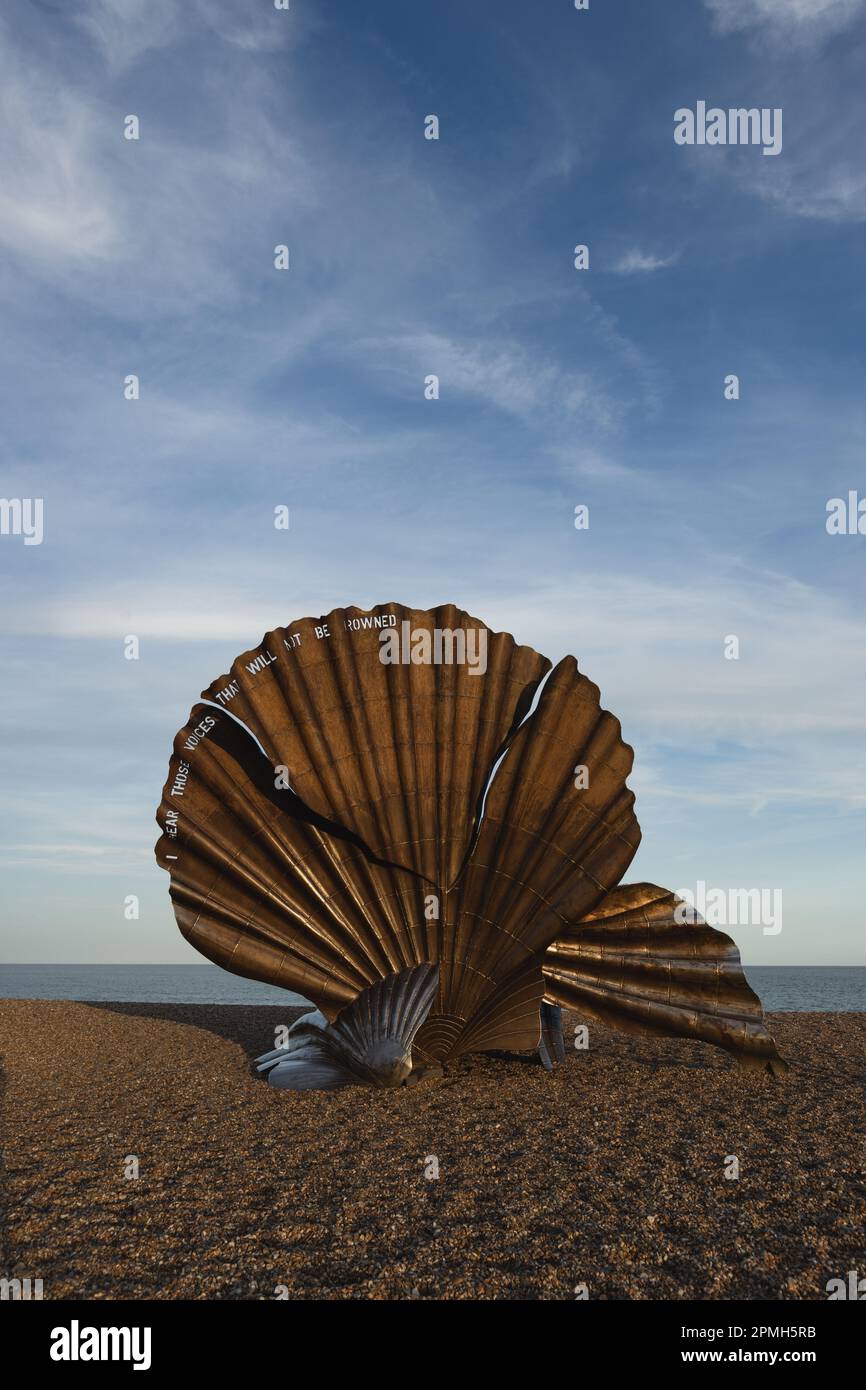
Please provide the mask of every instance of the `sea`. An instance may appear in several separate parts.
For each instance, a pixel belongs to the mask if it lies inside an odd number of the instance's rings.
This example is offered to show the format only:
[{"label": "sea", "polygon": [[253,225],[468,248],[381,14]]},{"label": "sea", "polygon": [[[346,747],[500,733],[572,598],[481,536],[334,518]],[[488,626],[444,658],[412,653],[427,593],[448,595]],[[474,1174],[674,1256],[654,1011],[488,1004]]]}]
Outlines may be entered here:
[{"label": "sea", "polygon": [[[214,965],[20,964],[0,965],[0,998],[149,1003],[189,1003],[235,1005],[281,1005],[310,1002],[290,991],[235,976]],[[787,1011],[866,1011],[866,966],[846,967],[747,967],[746,976],[768,1012]]]}]

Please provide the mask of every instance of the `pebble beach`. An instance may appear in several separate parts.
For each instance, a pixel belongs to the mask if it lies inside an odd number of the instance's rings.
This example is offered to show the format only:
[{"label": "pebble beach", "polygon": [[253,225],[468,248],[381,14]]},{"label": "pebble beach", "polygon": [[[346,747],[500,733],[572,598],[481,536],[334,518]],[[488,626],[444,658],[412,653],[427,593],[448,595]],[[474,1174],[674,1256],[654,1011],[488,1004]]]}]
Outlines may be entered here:
[{"label": "pebble beach", "polygon": [[[590,1045],[547,1074],[533,1057],[488,1055],[463,1058],[440,1078],[390,1092],[353,1088],[331,1093],[276,1093],[255,1072],[253,1061],[301,1011],[269,1006],[107,1004],[0,1000],[0,1048],[3,1054],[1,1275],[42,1280],[45,1299],[669,1299],[732,1300],[827,1299],[826,1282],[866,1268],[866,1158],[863,1135],[866,1015],[855,1013],[779,1013],[767,1019],[791,1071],[783,1082],[741,1071],[726,1054],[703,1044],[633,1038],[590,1023]],[[567,1040],[579,1020],[566,1017]]]}]

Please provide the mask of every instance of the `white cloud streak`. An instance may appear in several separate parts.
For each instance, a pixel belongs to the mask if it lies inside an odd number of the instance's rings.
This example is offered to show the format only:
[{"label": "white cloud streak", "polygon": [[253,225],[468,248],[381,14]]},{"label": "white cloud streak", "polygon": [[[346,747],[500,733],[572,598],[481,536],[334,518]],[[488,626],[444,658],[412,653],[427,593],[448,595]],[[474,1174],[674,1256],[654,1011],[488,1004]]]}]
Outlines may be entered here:
[{"label": "white cloud streak", "polygon": [[769,32],[772,36],[788,42],[800,38],[808,40],[827,37],[844,30],[866,12],[866,0],[704,0],[712,15],[717,32],[724,34],[745,30]]},{"label": "white cloud streak", "polygon": [[614,273],[624,275],[647,274],[673,266],[679,259],[678,253],[674,253],[667,257],[661,257],[636,249],[631,249],[620,257],[612,267]]}]

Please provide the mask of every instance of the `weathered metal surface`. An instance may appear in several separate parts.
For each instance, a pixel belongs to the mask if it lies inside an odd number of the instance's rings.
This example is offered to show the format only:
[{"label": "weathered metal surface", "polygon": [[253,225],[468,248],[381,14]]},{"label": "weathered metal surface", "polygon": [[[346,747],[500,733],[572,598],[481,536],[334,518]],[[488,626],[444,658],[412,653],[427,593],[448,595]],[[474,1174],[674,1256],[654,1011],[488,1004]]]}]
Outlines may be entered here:
[{"label": "weathered metal surface", "polygon": [[[544,951],[573,920],[591,909],[623,876],[641,840],[632,795],[625,783],[634,755],[622,739],[619,722],[600,707],[598,688],[578,671],[574,658],[566,657],[547,678],[532,716],[516,731],[488,791],[482,822],[465,868],[446,898],[440,961],[440,994],[453,1021],[449,1050],[456,1052],[502,1047],[535,1047],[538,1039],[538,1013],[544,990],[536,972]],[[416,1044],[422,1051],[431,1048],[431,1031],[443,1025],[433,1018],[420,1030]],[[589,785],[578,791],[575,785],[575,766],[588,768]],[[480,981],[500,981],[482,995]],[[487,1006],[483,1019],[477,1015],[482,996]]]},{"label": "weathered metal surface", "polygon": [[[311,810],[354,830],[379,857],[399,862],[435,884],[446,885],[455,878],[467,846],[489,772],[513,729],[528,709],[538,682],[551,662],[506,634],[493,632],[451,604],[425,612],[390,603],[369,611],[338,609],[322,619],[308,619],[266,635],[259,649],[237,658],[229,674],[214,681],[201,698],[221,704],[251,729],[275,763],[288,766],[292,788]],[[383,634],[403,635],[403,623],[414,633],[485,633],[487,671],[475,673],[468,663],[385,663],[380,659]],[[386,622],[387,626],[347,627],[347,623]]]},{"label": "weathered metal surface", "polygon": [[672,893],[653,884],[623,885],[610,892],[599,906],[556,939],[543,958],[547,997],[583,1017],[594,1017],[625,1031],[647,1035],[676,1036],[710,1042],[733,1053],[745,1065],[782,1074],[787,1068],[765,1028],[760,1001],[746,981],[737,947],[728,936],[704,924]]},{"label": "weathered metal surface", "polygon": [[[547,677],[531,716],[526,717],[550,662],[450,605],[425,612],[390,603],[366,612],[351,608],[275,630],[208,688],[177,737],[158,816],[163,831],[156,858],[171,873],[171,895],[180,929],[203,954],[229,970],[302,992],[331,1020],[376,982],[424,963],[439,966],[436,999],[415,1037],[414,1053],[425,1062],[482,1049],[534,1049],[540,1041],[540,1002],[580,993],[602,1008],[604,987],[620,995],[601,942],[597,984],[590,984],[592,948],[575,951],[574,940],[611,916],[603,904],[630,864],[641,836],[626,781],[633,759],[616,719],[600,707],[598,691],[569,656]],[[464,661],[424,660],[442,633],[452,634],[452,654],[463,644]],[[651,918],[645,931],[658,945],[657,960],[676,944],[660,918]],[[684,996],[701,981],[671,956]],[[629,1027],[650,1013],[620,1002],[619,1016]],[[404,660],[382,662],[382,643],[394,636]],[[711,1041],[756,1035],[717,1027]],[[575,768],[587,768],[589,785],[576,789]]]}]

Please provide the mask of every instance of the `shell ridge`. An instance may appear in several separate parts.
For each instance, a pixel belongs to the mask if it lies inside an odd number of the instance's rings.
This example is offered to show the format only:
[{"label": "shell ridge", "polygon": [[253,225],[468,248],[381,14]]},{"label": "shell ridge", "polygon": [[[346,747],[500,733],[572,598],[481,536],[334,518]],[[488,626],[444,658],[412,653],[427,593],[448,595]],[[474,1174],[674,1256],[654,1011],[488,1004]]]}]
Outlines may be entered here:
[{"label": "shell ridge", "polygon": [[571,924],[544,954],[544,973],[549,996],[569,1008],[588,1013],[625,1030],[692,1037],[725,1048],[746,1065],[768,1066],[778,1075],[787,1070],[765,1025],[760,1001],[748,984],[737,948],[726,934],[716,931],[696,915],[682,924],[673,916],[680,901],[675,894],[651,884],[633,884],[612,889],[599,906]]},{"label": "shell ridge", "polygon": [[[398,731],[394,753],[397,780],[402,796],[396,803],[398,821],[402,810],[402,821],[399,828],[411,847],[410,853],[426,881],[435,887],[435,866],[431,875],[427,864],[422,867],[426,846],[421,824],[421,802],[422,792],[418,775],[418,753],[415,735],[415,709],[421,703],[412,700],[408,673],[401,665],[397,670],[397,679],[387,684],[389,707],[392,713],[392,726],[399,731],[402,722],[406,740],[401,742]],[[404,915],[406,935],[412,943],[415,960],[423,960],[428,948],[424,926],[410,908]]]}]

